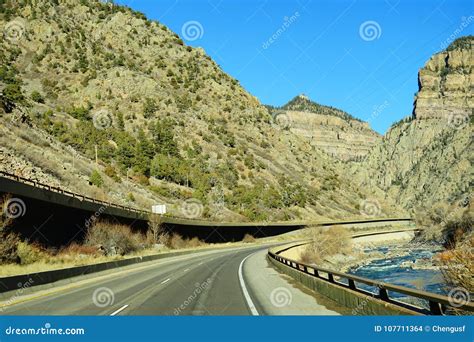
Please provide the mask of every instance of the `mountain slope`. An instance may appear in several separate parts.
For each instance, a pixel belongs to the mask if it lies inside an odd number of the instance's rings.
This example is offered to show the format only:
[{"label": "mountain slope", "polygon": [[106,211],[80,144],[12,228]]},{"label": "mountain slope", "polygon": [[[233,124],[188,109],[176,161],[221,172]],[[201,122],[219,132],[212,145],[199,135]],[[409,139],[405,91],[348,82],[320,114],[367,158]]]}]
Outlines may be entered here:
[{"label": "mountain slope", "polygon": [[[34,2],[25,0],[1,2],[1,23],[5,30],[5,38],[0,46],[2,105],[1,126],[1,169],[104,199],[144,208],[157,203],[167,203],[171,214],[196,218],[200,217],[225,220],[283,220],[287,219],[360,216],[360,202],[369,198],[378,199],[380,194],[352,183],[342,168],[304,139],[279,127],[258,100],[243,89],[236,80],[223,72],[202,49],[185,46],[182,40],[162,24],[148,20],[141,14],[121,6],[92,0],[79,2],[42,0]],[[393,214],[397,209],[381,200],[380,216]]]}]

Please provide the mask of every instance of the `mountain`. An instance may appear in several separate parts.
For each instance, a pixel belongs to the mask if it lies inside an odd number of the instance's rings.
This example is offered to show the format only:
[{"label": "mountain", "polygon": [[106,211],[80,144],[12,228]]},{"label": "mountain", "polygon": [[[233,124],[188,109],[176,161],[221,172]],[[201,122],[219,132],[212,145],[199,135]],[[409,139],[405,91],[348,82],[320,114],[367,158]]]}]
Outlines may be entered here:
[{"label": "mountain", "polygon": [[378,144],[361,164],[355,166],[356,173],[362,174],[363,184],[379,187],[406,209],[413,210],[418,207],[429,208],[435,204],[444,203],[449,206],[459,202],[467,204],[472,196],[472,188],[474,183],[472,163],[474,159],[473,136],[473,110],[474,106],[473,87],[474,82],[473,36],[467,36],[454,41],[447,49],[434,55],[419,72],[419,90],[416,96],[413,115],[393,125]]},{"label": "mountain", "polygon": [[[301,136],[285,129],[275,121],[264,106],[240,86],[238,81],[223,72],[203,49],[186,46],[179,36],[160,23],[148,20],[143,14],[113,3],[93,0],[69,1],[10,1],[0,1],[0,23],[4,29],[4,38],[0,45],[0,169],[100,199],[147,209],[153,204],[166,203],[170,214],[195,218],[248,221],[330,218],[362,216],[360,206],[367,198],[377,201],[378,216],[392,215],[400,210],[392,202],[381,199],[381,191],[360,186],[352,181],[344,168]],[[358,121],[333,117],[351,127]]]},{"label": "mountain", "polygon": [[268,107],[272,112],[274,117],[286,123],[287,128],[293,133],[308,140],[311,145],[323,151],[327,154],[341,161],[359,161],[363,159],[371,148],[381,139],[381,136],[370,128],[368,123],[362,121],[341,110],[333,107],[321,105],[311,100],[306,96],[302,94],[297,96],[280,108],[274,107]]}]

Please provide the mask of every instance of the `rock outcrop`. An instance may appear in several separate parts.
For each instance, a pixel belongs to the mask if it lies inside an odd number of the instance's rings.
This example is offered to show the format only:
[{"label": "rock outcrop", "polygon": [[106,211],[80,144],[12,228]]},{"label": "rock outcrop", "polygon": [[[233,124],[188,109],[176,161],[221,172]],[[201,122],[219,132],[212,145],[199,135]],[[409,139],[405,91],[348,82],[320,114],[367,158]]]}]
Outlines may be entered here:
[{"label": "rock outcrop", "polygon": [[445,118],[452,121],[458,121],[471,115],[474,107],[474,95],[473,91],[474,77],[472,70],[474,64],[473,47],[472,49],[473,39],[470,37],[464,37],[451,45],[447,50],[433,55],[423,68],[419,71],[419,91],[416,97],[415,102],[414,114],[417,119],[429,119],[434,118],[441,119]]}]

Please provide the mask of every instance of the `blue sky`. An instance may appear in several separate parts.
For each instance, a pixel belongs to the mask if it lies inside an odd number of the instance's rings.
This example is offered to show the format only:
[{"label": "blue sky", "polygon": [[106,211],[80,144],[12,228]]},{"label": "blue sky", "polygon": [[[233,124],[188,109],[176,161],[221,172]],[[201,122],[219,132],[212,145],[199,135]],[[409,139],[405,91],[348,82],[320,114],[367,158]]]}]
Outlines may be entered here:
[{"label": "blue sky", "polygon": [[[117,2],[145,13],[149,19],[158,20],[180,35],[187,44],[201,47],[228,73],[240,81],[244,87],[264,104],[282,105],[299,93],[304,93],[316,102],[340,108],[370,123],[373,128],[383,134],[392,123],[410,114],[413,106],[414,94],[417,90],[417,73],[431,55],[443,49],[450,38],[474,33],[474,6],[472,1],[456,0],[331,0],[320,1],[314,0],[121,0]],[[189,29],[188,33],[182,30],[186,25]]]}]

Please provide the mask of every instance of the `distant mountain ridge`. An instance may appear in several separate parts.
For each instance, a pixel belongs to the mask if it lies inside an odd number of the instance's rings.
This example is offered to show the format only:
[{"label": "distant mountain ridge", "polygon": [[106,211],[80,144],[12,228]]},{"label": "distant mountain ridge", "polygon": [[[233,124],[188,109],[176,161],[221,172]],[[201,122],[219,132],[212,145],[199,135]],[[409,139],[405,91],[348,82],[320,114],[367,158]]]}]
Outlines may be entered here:
[{"label": "distant mountain ridge", "polygon": [[363,121],[355,117],[344,111],[331,106],[322,105],[312,100],[305,95],[301,94],[296,96],[283,106],[280,108],[289,111],[298,111],[318,114],[325,115],[331,115],[336,116],[349,121],[353,120],[362,122]]},{"label": "distant mountain ridge", "polygon": [[380,140],[381,136],[370,128],[369,124],[339,109],[329,106],[322,105],[315,102],[310,99],[304,94],[300,94],[292,99],[286,104],[280,107],[267,106],[267,109],[277,118],[282,115],[287,116],[288,129],[293,133],[309,140],[312,145],[323,151],[327,154],[341,161],[359,161],[363,159],[371,148]]}]

